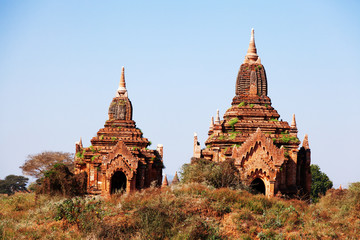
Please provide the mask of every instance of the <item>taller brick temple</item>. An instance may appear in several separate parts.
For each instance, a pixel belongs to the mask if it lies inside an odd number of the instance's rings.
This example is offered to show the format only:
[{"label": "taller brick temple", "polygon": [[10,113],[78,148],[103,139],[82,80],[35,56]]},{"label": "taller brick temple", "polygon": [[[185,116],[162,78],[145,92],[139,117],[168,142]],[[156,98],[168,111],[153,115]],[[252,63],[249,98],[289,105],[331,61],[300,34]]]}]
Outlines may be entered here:
[{"label": "taller brick temple", "polygon": [[81,140],[76,144],[75,169],[75,173],[86,172],[88,177],[87,186],[87,192],[90,194],[96,194],[109,195],[121,191],[131,192],[137,189],[142,189],[150,186],[153,182],[160,187],[162,182],[163,156],[163,147],[160,143],[155,151],[147,148],[152,144],[148,139],[143,137],[142,131],[138,128],[132,118],[132,114],[133,108],[126,89],[124,70],[124,66],[122,69],[119,87],[110,105],[108,112],[108,119],[105,123],[104,127],[99,130],[96,136],[91,139],[91,146],[84,148]]},{"label": "taller brick temple", "polygon": [[235,93],[231,106],[225,113],[221,121],[218,110],[215,119],[211,119],[210,128],[208,132],[209,136],[205,143],[206,149],[201,149],[195,133],[194,140],[194,152],[193,159],[204,158],[212,161],[219,162],[229,159],[233,160],[237,168],[240,172],[243,183],[269,196],[273,196],[277,194],[291,196],[297,195],[308,197],[311,189],[310,152],[307,134],[301,146],[297,135],[298,131],[294,114],[290,125],[285,121],[279,120],[280,114],[271,106],[271,100],[268,96],[268,84],[265,70],[257,53],[254,37],[254,30],[252,29],[249,47],[243,63],[240,67],[236,80]]}]

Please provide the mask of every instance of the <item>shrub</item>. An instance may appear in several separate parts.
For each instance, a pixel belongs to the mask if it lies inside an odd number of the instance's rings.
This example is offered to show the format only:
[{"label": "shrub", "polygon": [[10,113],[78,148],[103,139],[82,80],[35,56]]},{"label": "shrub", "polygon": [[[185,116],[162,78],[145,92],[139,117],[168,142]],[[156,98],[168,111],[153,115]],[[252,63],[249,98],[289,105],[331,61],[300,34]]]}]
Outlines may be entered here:
[{"label": "shrub", "polygon": [[242,187],[240,179],[240,175],[238,171],[235,166],[233,161],[229,160],[219,163],[212,162],[204,159],[200,159],[190,164],[184,164],[180,173],[181,177],[183,183],[189,183],[194,182],[207,184],[216,188],[229,187],[237,189]]},{"label": "shrub", "polygon": [[71,173],[67,166],[64,164],[55,164],[52,169],[49,170],[44,173],[44,178],[40,180],[41,184],[37,189],[37,193],[44,194],[54,195],[73,196],[84,195],[86,192],[87,174],[84,172],[74,175],[76,174]]},{"label": "shrub", "polygon": [[58,221],[60,220],[64,220],[71,225],[76,224],[79,230],[86,232],[90,232],[96,229],[96,227],[102,219],[104,213],[102,209],[102,201],[95,201],[95,198],[90,200],[85,198],[80,198],[76,197],[78,198],[73,198],[65,200],[61,203],[56,206],[56,211],[54,219]]}]

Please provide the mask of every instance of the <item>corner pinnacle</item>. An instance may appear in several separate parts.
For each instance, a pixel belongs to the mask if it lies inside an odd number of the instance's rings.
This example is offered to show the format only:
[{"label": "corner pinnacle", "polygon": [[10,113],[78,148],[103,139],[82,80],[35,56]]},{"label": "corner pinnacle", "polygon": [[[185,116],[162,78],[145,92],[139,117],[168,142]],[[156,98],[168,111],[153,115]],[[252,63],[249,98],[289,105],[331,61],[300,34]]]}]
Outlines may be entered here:
[{"label": "corner pinnacle", "polygon": [[219,113],[219,109],[217,109],[217,115],[216,113],[215,123],[216,125],[220,124],[220,118]]},{"label": "corner pinnacle", "polygon": [[291,128],[297,128],[296,124],[295,115],[294,113],[293,115],[291,124]]}]

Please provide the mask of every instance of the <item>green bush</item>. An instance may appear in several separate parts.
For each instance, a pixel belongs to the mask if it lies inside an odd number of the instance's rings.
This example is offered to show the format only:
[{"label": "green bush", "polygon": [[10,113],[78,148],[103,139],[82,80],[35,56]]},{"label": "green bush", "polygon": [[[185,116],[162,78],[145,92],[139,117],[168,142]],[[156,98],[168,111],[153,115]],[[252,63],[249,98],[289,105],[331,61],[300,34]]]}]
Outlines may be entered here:
[{"label": "green bush", "polygon": [[54,219],[58,221],[60,220],[64,220],[71,225],[76,224],[79,230],[87,233],[97,229],[96,227],[102,219],[104,214],[102,207],[102,202],[94,199],[89,200],[85,198],[71,198],[64,201],[56,206],[56,211]]}]

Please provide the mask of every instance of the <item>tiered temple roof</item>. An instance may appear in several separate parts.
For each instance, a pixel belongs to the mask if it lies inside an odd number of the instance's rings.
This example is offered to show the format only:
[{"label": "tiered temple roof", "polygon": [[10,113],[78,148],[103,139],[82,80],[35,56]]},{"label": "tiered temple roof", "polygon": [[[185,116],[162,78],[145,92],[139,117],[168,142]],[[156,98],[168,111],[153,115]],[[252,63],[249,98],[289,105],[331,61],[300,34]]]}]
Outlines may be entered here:
[{"label": "tiered temple roof", "polygon": [[[267,95],[268,91],[267,86],[267,81],[265,69],[261,63],[256,51],[254,36],[254,30],[252,29],[250,42],[248,51],[245,57],[244,63],[240,67],[236,81],[235,96],[232,101],[232,105],[225,113],[221,122],[217,111],[216,121],[211,120],[209,132],[208,133],[209,137],[205,143],[209,151],[212,148],[219,148],[224,155],[230,157],[232,153],[232,146],[241,145],[245,140],[259,128],[265,135],[273,140],[276,145],[280,147],[282,145],[287,148],[298,148],[300,142],[296,134],[297,132],[296,123],[291,126],[285,121],[280,120],[278,112],[272,107],[271,100]],[[202,152],[206,157],[207,151],[206,149]],[[293,120],[295,123],[295,115]]]}]

